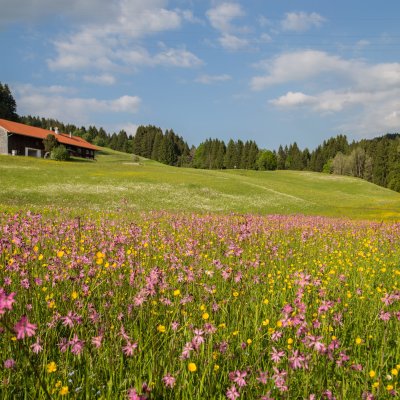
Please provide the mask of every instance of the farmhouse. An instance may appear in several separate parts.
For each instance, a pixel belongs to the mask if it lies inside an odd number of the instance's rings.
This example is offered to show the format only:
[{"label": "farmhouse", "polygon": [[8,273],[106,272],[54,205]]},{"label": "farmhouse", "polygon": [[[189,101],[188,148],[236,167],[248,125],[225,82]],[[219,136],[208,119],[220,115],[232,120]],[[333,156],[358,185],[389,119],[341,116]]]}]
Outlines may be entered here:
[{"label": "farmhouse", "polygon": [[44,157],[45,153],[43,141],[49,134],[53,134],[59,143],[65,146],[71,155],[86,158],[94,159],[95,151],[100,149],[81,138],[70,134],[59,133],[57,128],[53,131],[35,127],[2,119],[0,119],[0,154],[25,155],[25,156]]}]

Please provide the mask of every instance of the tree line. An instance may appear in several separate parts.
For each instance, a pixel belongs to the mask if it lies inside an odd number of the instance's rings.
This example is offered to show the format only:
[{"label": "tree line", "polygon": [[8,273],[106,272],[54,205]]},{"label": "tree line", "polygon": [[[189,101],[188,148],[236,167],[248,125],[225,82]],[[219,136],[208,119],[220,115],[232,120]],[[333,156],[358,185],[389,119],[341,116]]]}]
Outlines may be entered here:
[{"label": "tree line", "polygon": [[283,170],[299,170],[321,172],[358,177],[387,188],[400,192],[400,135],[396,133],[349,143],[345,134],[328,139],[311,151],[307,148],[301,150],[296,142],[285,146],[280,145],[277,151],[259,148],[255,141],[229,140],[226,144],[223,140],[210,138],[196,146],[189,147],[186,141],[171,129],[164,132],[158,127],[151,125],[138,127],[136,133],[128,135],[125,130],[110,134],[101,127],[89,126],[88,128],[64,123],[55,119],[32,116],[19,116],[16,111],[16,103],[8,86],[0,83],[0,118],[16,121],[29,125],[44,128],[58,127],[60,131],[84,138],[89,142],[101,147],[107,147],[158,161],[167,165],[208,169],[220,169]]}]

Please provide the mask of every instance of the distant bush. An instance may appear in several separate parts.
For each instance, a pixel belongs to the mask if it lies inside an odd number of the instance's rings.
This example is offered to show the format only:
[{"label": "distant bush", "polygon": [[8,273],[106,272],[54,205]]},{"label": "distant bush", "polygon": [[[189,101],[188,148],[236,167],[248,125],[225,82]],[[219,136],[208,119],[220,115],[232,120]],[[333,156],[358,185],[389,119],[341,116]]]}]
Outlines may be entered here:
[{"label": "distant bush", "polygon": [[48,134],[46,138],[44,140],[43,138],[44,149],[45,147],[45,152],[50,152],[54,149],[59,146],[59,143],[56,138],[54,134]]},{"label": "distant bush", "polygon": [[51,159],[59,161],[66,161],[70,159],[70,156],[68,150],[62,145],[55,147],[51,152]]}]

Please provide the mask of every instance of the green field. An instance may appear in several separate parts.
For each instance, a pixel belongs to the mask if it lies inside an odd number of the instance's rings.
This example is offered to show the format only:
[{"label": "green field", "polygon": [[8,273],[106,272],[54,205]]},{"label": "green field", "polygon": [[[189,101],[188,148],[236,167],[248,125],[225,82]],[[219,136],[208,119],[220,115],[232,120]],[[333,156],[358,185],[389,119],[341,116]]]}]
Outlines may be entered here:
[{"label": "green field", "polygon": [[400,333],[400,246],[400,194],[354,178],[306,172],[286,171],[264,172],[238,170],[210,171],[169,167],[146,159],[136,163],[131,155],[106,150],[94,161],[75,160],[66,162],[0,155],[0,399],[194,400],[364,399],[390,399],[399,397],[400,349],[397,344]]},{"label": "green field", "polygon": [[139,163],[135,163],[131,155],[105,150],[94,161],[77,160],[66,162],[20,157],[0,156],[0,206],[2,210],[18,210],[22,207],[37,212],[44,212],[62,209],[72,215],[92,210],[111,214],[155,210],[230,213],[285,214],[324,215],[328,216],[383,220],[398,219],[400,215],[400,194],[355,178],[307,172],[289,171],[265,171],[226,170],[222,171],[169,167],[150,160],[141,159]]}]

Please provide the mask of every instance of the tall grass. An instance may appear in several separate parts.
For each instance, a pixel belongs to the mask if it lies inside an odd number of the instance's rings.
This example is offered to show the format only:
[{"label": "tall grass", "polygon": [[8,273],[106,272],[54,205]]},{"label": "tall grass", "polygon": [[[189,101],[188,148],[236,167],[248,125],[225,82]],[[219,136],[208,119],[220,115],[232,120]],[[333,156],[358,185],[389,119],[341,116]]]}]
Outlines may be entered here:
[{"label": "tall grass", "polygon": [[3,213],[0,217],[0,347],[0,395],[2,399],[45,398],[47,391],[50,398],[97,399],[283,399],[384,399],[398,396],[400,313],[400,247],[400,225],[312,217],[190,214],[144,213],[136,220],[127,220],[58,217],[49,219],[30,213]]}]

